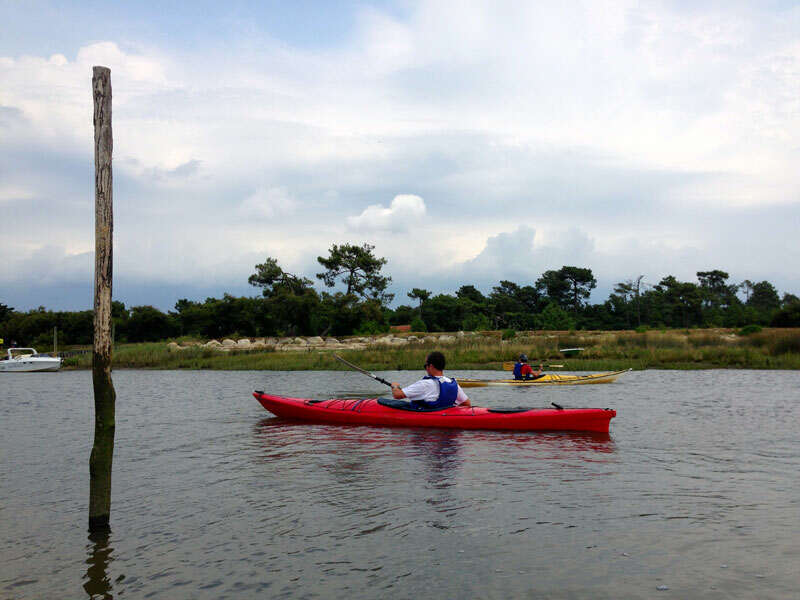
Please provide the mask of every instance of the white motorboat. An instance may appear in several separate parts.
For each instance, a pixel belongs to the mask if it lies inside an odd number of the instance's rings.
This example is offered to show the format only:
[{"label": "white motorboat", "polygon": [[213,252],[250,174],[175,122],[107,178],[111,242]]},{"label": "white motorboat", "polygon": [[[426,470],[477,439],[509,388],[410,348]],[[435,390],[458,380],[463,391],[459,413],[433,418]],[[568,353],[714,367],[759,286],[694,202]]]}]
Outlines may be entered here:
[{"label": "white motorboat", "polygon": [[57,356],[52,356],[48,354],[40,354],[33,348],[9,348],[7,357],[0,358],[0,372],[29,372],[58,371],[62,364],[62,359]]}]

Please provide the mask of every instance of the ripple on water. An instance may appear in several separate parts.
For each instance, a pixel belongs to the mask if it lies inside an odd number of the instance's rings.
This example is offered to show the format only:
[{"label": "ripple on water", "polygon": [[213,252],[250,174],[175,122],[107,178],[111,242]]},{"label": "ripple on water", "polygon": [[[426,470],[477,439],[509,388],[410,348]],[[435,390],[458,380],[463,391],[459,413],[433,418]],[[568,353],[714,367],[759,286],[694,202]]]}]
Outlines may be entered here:
[{"label": "ripple on water", "polygon": [[[4,436],[0,437],[0,551],[0,597],[49,598],[55,590],[81,590],[90,597],[243,598],[259,594],[285,598],[372,597],[381,593],[394,597],[606,597],[649,598],[659,584],[680,597],[729,597],[791,598],[796,589],[794,567],[800,548],[794,528],[798,504],[800,377],[798,373],[712,372],[636,372],[612,385],[530,390],[470,389],[475,404],[513,407],[518,404],[615,407],[619,412],[609,435],[362,428],[295,424],[270,417],[249,395],[254,388],[307,397],[367,397],[385,390],[355,383],[351,373],[175,372],[120,371],[113,375],[118,394],[112,532],[106,539],[86,539],[87,459],[91,444],[91,375],[80,371],[2,380]],[[387,378],[410,382],[412,373],[384,373]],[[58,410],[53,409],[52,387],[58,382]]]}]

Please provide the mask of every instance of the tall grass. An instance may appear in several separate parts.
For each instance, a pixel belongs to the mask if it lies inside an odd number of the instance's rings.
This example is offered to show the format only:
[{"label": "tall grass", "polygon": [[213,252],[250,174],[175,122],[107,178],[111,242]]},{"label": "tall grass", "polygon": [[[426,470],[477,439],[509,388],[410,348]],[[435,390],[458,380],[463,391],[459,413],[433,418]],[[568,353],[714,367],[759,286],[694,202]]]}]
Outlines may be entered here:
[{"label": "tall grass", "polygon": [[[599,332],[524,334],[503,342],[499,335],[477,338],[465,337],[455,344],[444,345],[416,343],[400,347],[373,346],[363,350],[342,350],[348,360],[370,370],[421,370],[428,352],[434,349],[441,349],[447,357],[447,370],[478,369],[501,370],[503,362],[516,360],[520,353],[526,353],[532,363],[544,362],[564,365],[563,370],[584,371],[655,368],[674,369],[725,368],[800,369],[800,330],[780,330],[772,329],[744,337],[734,336],[725,331],[703,330],[635,333],[631,332]],[[225,353],[198,347],[169,353],[166,343],[121,344],[115,348],[113,362],[115,368],[166,369],[269,370],[342,370],[347,368],[333,358],[330,351],[309,351],[277,352],[272,349],[255,351],[237,350]],[[91,368],[91,353],[65,359],[65,368]],[[558,348],[576,346],[585,348],[577,357],[563,357]]]}]

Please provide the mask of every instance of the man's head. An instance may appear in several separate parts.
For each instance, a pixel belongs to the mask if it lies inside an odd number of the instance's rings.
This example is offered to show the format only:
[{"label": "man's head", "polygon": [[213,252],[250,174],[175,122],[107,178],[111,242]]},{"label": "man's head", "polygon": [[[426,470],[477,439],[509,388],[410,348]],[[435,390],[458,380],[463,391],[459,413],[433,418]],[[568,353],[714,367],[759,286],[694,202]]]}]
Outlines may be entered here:
[{"label": "man's head", "polygon": [[430,366],[439,371],[443,371],[445,367],[446,362],[443,353],[437,351],[429,353],[426,359],[426,371],[428,366]]},{"label": "man's head", "polygon": [[528,358],[526,354],[521,354],[519,357],[519,362],[526,363],[528,362]]}]

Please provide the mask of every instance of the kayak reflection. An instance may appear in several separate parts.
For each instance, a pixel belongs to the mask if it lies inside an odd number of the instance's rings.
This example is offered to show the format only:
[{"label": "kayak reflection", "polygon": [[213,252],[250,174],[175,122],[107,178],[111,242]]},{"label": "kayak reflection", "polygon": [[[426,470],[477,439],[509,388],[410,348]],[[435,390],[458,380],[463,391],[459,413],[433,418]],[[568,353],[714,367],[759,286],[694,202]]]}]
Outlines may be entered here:
[{"label": "kayak reflection", "polygon": [[[618,459],[614,442],[607,434],[579,434],[353,426],[304,423],[275,417],[261,419],[253,428],[251,459],[258,463],[259,479],[267,482],[275,499],[271,509],[283,511],[283,521],[291,523],[283,533],[293,536],[304,530],[311,540],[329,530],[329,523],[338,523],[343,536],[369,536],[381,531],[390,536],[425,535],[420,528],[438,531],[455,528],[480,527],[463,516],[469,514],[491,514],[497,503],[517,501],[522,508],[533,498],[552,502],[547,492],[567,479],[581,486],[616,472]],[[519,514],[528,519],[528,509]]]},{"label": "kayak reflection", "polygon": [[522,458],[554,459],[583,454],[589,460],[596,460],[599,456],[616,453],[616,446],[609,433],[587,432],[549,432],[470,430],[426,428],[390,428],[348,425],[315,424],[275,417],[261,419],[254,427],[255,438],[267,456],[290,455],[308,451],[309,444],[319,451],[370,453],[387,449],[395,451],[408,450],[427,456],[437,456],[445,462],[450,461],[462,451],[471,459],[491,454],[490,450],[502,449],[504,455],[517,454]]}]

